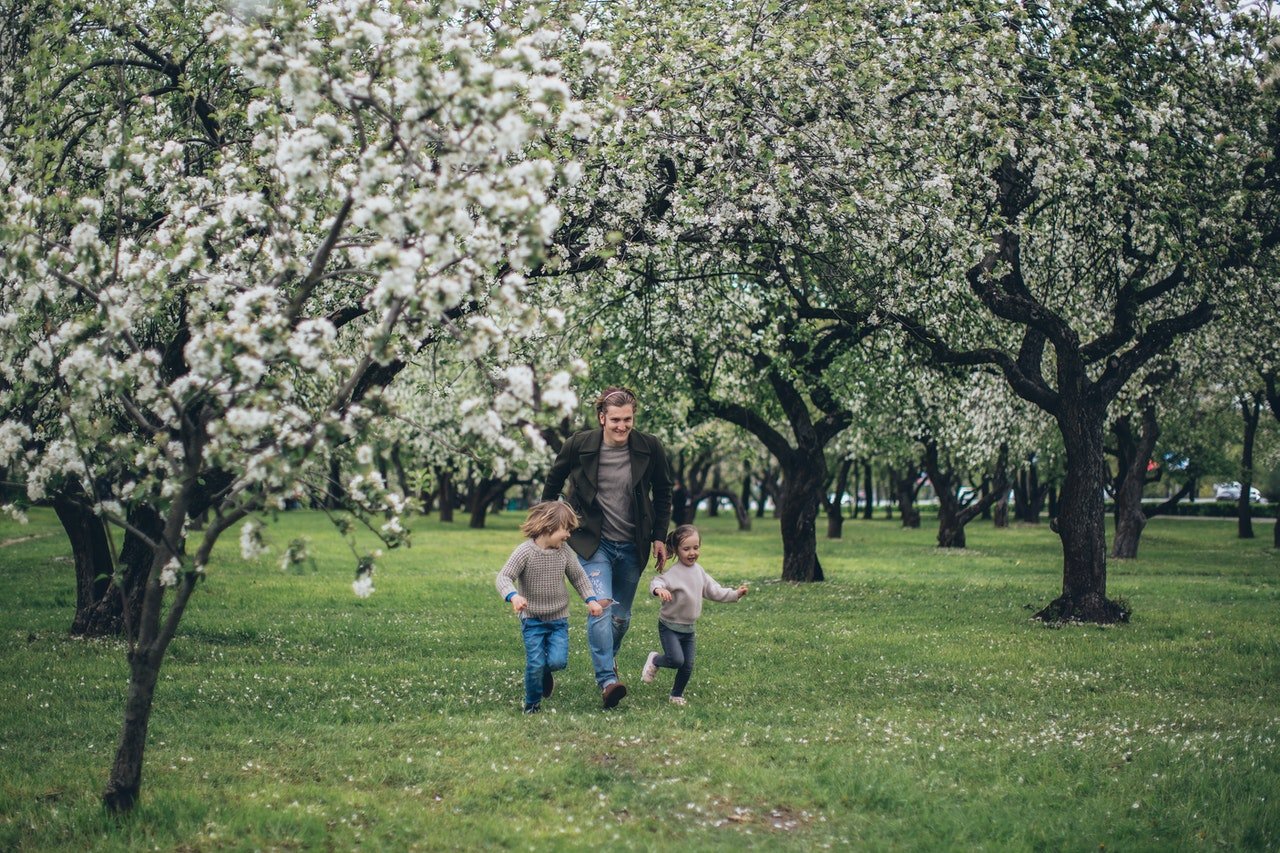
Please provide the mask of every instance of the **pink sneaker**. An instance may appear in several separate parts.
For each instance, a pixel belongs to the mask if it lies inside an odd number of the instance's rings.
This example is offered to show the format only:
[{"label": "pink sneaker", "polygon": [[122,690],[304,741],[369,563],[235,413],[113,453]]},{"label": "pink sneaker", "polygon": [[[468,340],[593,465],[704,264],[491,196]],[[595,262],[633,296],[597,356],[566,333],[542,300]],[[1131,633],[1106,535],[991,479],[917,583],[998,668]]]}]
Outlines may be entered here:
[{"label": "pink sneaker", "polygon": [[658,656],[658,652],[650,652],[643,668],[641,680],[645,683],[651,683],[656,676],[658,668],[655,663]]}]

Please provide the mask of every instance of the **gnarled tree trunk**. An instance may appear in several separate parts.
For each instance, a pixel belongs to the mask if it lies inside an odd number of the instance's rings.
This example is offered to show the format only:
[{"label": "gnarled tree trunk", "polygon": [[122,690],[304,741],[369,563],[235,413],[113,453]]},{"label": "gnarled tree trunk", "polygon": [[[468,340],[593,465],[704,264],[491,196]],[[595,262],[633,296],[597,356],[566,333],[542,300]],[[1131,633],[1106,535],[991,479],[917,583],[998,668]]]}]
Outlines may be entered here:
[{"label": "gnarled tree trunk", "polygon": [[1129,611],[1107,598],[1105,517],[1102,492],[1104,465],[1103,427],[1105,420],[1105,404],[1090,406],[1077,400],[1065,404],[1057,419],[1066,450],[1066,474],[1059,499],[1059,512],[1053,525],[1063,544],[1063,590],[1061,595],[1036,614],[1036,618],[1046,621],[1074,620],[1104,624],[1128,621]]}]

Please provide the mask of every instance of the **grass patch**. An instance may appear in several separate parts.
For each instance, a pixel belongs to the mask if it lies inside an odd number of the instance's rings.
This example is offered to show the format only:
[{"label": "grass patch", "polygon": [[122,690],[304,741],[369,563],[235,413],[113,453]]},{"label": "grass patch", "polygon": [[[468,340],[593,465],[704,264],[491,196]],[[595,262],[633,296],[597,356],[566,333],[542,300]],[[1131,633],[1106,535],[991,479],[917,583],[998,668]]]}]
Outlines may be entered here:
[{"label": "grass patch", "polygon": [[107,818],[98,802],[117,736],[127,674],[120,643],[68,639],[75,590],[68,549],[52,514],[37,510],[26,528],[0,521],[0,691],[0,849],[325,849],[592,848],[608,842],[628,849],[851,848],[860,849],[1275,849],[1280,843],[1280,610],[1280,557],[1259,540],[1240,542],[1232,525],[1212,520],[1153,520],[1138,560],[1111,563],[1109,589],[1133,604],[1135,621],[1122,627],[1046,629],[1028,618],[1060,589],[1061,553],[1048,527],[970,527],[968,551],[939,553],[931,529],[903,530],[894,521],[848,521],[843,541],[819,543],[828,582],[801,586],[779,583],[780,543],[773,520],[739,534],[729,518],[704,520],[704,563],[722,584],[752,583],[754,593],[735,606],[708,604],[699,628],[699,659],[683,710],[665,702],[671,672],[643,686],[637,672],[656,641],[656,603],[641,596],[619,664],[633,691],[617,712],[602,713],[590,673],[582,607],[572,613],[570,665],[540,717],[520,715],[523,654],[514,618],[493,589],[493,576],[519,538],[517,515],[504,512],[483,532],[421,519],[412,549],[389,554],[367,601],[352,596],[350,554],[320,516],[283,514],[270,536],[280,548],[296,535],[312,538],[316,570],[288,575],[269,560],[242,562],[232,534],[218,551],[166,661],[153,714],[141,806],[122,822]]}]

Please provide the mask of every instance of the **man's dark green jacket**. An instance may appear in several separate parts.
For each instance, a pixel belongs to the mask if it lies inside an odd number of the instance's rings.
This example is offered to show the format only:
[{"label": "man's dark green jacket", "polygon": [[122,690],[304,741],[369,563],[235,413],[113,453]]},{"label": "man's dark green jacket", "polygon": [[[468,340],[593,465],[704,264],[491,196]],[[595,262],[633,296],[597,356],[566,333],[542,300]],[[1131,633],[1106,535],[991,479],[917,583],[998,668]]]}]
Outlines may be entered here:
[{"label": "man's dark green jacket", "polygon": [[[597,496],[599,458],[603,439],[603,429],[578,432],[565,442],[547,476],[542,495],[543,500],[556,500],[562,493],[580,517],[581,523],[570,538],[569,545],[584,559],[593,555],[599,546],[604,517]],[[633,429],[628,438],[630,454],[635,540],[641,567],[646,566],[653,540],[665,540],[671,516],[673,475],[668,458],[659,438]]]}]

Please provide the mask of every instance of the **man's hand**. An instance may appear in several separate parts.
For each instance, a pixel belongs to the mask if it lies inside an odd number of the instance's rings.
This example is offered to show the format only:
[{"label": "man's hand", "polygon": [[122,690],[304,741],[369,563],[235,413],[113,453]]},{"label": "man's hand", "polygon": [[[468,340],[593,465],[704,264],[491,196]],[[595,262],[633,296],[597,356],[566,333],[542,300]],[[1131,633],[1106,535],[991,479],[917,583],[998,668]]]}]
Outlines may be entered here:
[{"label": "man's hand", "polygon": [[515,613],[520,613],[528,607],[527,599],[518,594],[512,597],[511,602]]},{"label": "man's hand", "polygon": [[656,560],[656,569],[660,572],[665,565],[668,556],[667,552],[666,543],[661,540],[653,540],[652,553]]}]

